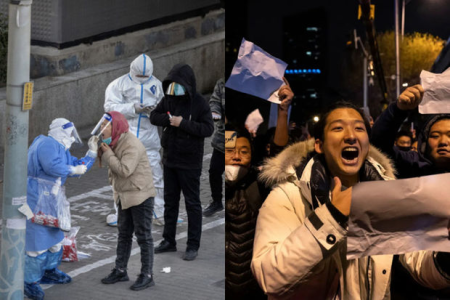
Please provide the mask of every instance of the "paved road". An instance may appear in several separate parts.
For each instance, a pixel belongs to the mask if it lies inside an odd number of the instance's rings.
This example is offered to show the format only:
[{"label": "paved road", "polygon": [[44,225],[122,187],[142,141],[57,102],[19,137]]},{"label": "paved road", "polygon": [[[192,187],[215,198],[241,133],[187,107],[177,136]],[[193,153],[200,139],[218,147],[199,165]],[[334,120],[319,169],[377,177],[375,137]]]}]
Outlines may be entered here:
[{"label": "paved road", "polygon": [[[210,218],[203,218],[203,231],[199,255],[195,261],[188,262],[181,259],[186,246],[187,218],[183,199],[181,200],[180,217],[185,221],[178,225],[177,232],[178,252],[156,254],[154,261],[154,274],[156,286],[136,293],[128,288],[138,276],[140,268],[140,256],[138,244],[134,241],[128,271],[131,281],[117,283],[113,285],[104,285],[99,281],[108,274],[114,266],[115,254],[115,249],[117,241],[117,228],[105,225],[106,216],[114,211],[112,197],[112,192],[107,180],[107,168],[99,168],[97,163],[88,173],[79,179],[71,178],[66,182],[66,194],[71,204],[72,226],[81,226],[77,238],[78,251],[90,254],[90,258],[71,263],[67,262],[62,262],[61,269],[72,276],[73,282],[67,285],[43,285],[46,295],[45,300],[60,299],[185,299],[225,299],[224,280],[224,226],[225,220],[223,211]],[[205,151],[201,181],[201,201],[204,208],[208,205],[210,198],[210,191],[208,179],[208,171],[212,150],[209,138],[205,142]],[[162,227],[155,226],[151,229],[156,246],[162,240]],[[73,156],[82,157],[87,151],[87,146],[72,152]],[[0,164],[0,182],[3,178],[3,153],[1,153]],[[171,273],[160,273],[163,267],[171,267]],[[3,197],[3,183],[0,183],[0,197]]]}]

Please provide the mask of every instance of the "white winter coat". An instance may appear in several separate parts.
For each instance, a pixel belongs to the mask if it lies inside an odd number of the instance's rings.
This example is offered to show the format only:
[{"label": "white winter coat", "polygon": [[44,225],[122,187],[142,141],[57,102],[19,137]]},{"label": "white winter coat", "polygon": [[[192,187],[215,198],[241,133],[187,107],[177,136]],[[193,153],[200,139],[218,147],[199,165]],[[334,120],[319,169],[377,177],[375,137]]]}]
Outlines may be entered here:
[{"label": "white winter coat", "polygon": [[[366,257],[350,261],[346,261],[346,230],[339,225],[331,214],[325,204],[314,210],[316,218],[312,212],[310,181],[312,163],[307,164],[300,179],[296,175],[295,169],[307,152],[312,150],[312,144],[298,143],[286,149],[266,165],[261,178],[272,184],[277,184],[265,201],[259,213],[256,230],[252,263],[252,270],[260,285],[269,296],[269,299],[390,299],[390,281],[393,256],[389,255]],[[418,283],[431,288],[438,289],[450,286],[450,282],[438,270],[435,264],[432,251],[422,251],[400,255],[400,261]],[[394,178],[393,170],[388,159],[372,146],[367,159],[385,180]]]}]

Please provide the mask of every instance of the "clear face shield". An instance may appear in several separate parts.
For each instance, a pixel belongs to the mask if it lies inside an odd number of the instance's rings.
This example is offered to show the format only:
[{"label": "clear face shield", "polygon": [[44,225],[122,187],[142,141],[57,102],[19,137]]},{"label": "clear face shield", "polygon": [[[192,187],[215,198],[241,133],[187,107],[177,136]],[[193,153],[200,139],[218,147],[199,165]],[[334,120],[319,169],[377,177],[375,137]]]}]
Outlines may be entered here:
[{"label": "clear face shield", "polygon": [[175,82],[172,82],[168,87],[166,91],[166,95],[175,96],[184,96],[186,93],[186,89],[182,85]]},{"label": "clear face shield", "polygon": [[63,125],[62,126],[63,130],[68,133],[70,133],[68,135],[70,139],[72,142],[72,146],[76,147],[77,148],[82,146],[83,144],[83,143],[78,133],[76,128],[73,123],[74,122],[69,122]]},{"label": "clear face shield", "polygon": [[[106,128],[111,124],[112,118],[110,115],[106,114],[104,114],[95,127],[91,133],[91,135],[96,135],[100,138],[101,135]],[[106,126],[105,124],[102,128],[102,124],[105,122],[103,121],[107,121]]]}]

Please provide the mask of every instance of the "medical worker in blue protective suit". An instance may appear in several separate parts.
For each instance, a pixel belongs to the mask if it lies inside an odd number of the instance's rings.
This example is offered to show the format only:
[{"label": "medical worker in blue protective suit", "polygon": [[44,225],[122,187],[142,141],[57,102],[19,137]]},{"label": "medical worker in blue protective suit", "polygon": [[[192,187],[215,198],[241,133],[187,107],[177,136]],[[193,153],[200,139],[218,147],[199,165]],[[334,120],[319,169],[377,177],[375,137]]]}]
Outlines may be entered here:
[{"label": "medical worker in blue protective suit", "polygon": [[[50,194],[56,195],[61,192],[60,187],[63,186],[68,176],[80,176],[92,167],[97,156],[98,144],[98,138],[94,135],[89,141],[89,150],[84,158],[79,159],[70,155],[69,149],[73,143],[82,143],[73,123],[63,118],[54,119],[49,128],[48,136],[40,135],[33,142],[28,151],[28,172],[27,203],[33,212],[39,198],[48,197],[54,200]],[[58,228],[49,227],[33,223],[27,219],[26,232],[26,252],[24,282],[25,280],[24,291],[26,296],[31,299],[44,299],[44,293],[39,284],[59,284],[71,282],[71,277],[58,269],[62,259],[62,248],[61,243],[64,238],[63,232]]]},{"label": "medical worker in blue protective suit", "polygon": [[[109,84],[105,93],[105,102],[104,106],[105,112],[116,111],[124,115],[129,124],[129,131],[136,135],[146,148],[146,152],[152,169],[153,181],[157,194],[154,200],[154,224],[159,225],[163,225],[164,215],[164,190],[163,171],[161,163],[160,151],[161,145],[157,127],[151,124],[149,120],[149,114],[163,98],[162,85],[160,81],[153,75],[153,63],[149,56],[141,54],[130,64],[130,72],[118,78]],[[117,218],[117,214],[108,216],[107,222],[110,226],[116,224]]]}]

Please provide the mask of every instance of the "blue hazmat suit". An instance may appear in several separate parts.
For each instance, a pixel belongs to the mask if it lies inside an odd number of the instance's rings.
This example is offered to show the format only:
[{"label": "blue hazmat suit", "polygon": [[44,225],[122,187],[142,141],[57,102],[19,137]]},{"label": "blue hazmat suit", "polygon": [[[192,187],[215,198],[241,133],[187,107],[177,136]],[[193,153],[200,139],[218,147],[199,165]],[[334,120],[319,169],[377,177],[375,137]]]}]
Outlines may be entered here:
[{"label": "blue hazmat suit", "polygon": [[[88,156],[81,159],[71,156],[70,152],[54,138],[40,135],[33,142],[29,149],[28,156],[28,176],[27,203],[33,212],[39,198],[38,181],[32,178],[39,178],[54,182],[60,181],[60,185],[62,186],[71,172],[69,166],[74,166],[82,164],[86,165],[88,171],[95,162],[95,158]],[[33,223],[27,219],[26,236],[26,251],[39,251],[48,249],[63,240],[64,236],[63,232],[58,228],[54,228]],[[80,175],[70,175],[75,177]]]},{"label": "blue hazmat suit", "polygon": [[[93,167],[97,154],[97,149],[89,150],[86,156],[80,160],[70,154],[69,148],[77,139],[81,142],[73,124],[63,117],[54,120],[50,126],[49,136],[39,135],[33,142],[28,151],[28,168],[27,203],[33,213],[40,197],[54,200],[50,193],[61,194],[60,186],[63,186],[68,176],[77,177],[84,171],[75,171],[76,167],[82,165],[86,166],[86,171]],[[64,235],[61,229],[40,225],[27,220],[26,229],[26,242],[25,249],[27,253],[25,260],[24,289],[25,295],[31,299],[43,299],[44,293],[38,283],[67,283],[71,281],[71,277],[57,269],[62,259],[62,248],[60,244],[64,240]],[[51,189],[46,189],[48,185]]]}]

